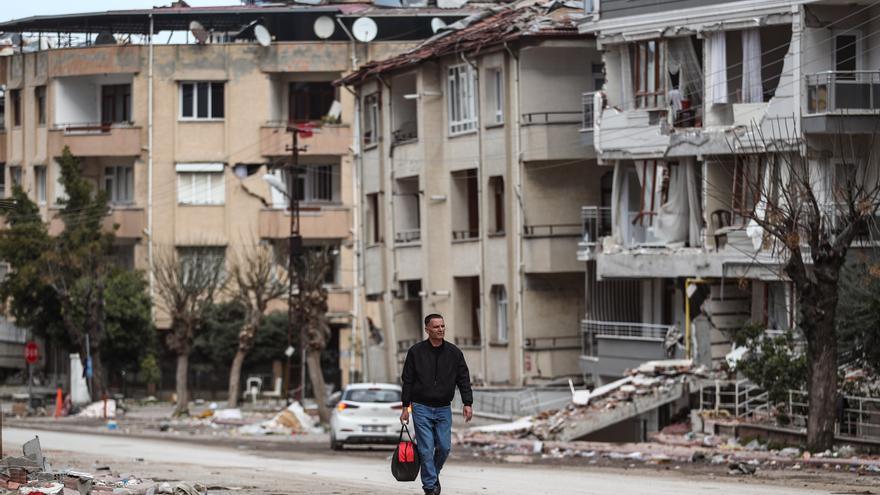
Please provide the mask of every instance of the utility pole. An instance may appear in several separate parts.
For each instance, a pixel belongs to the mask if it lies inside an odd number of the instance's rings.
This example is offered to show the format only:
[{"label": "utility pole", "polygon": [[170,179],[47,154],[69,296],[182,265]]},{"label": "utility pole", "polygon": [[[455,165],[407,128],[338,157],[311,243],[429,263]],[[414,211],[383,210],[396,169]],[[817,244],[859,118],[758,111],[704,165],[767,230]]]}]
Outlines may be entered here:
[{"label": "utility pole", "polygon": [[[299,128],[293,123],[289,123],[287,129],[292,135],[292,145],[289,149],[292,153],[292,158],[287,167],[287,193],[290,216],[288,244],[288,308],[287,339],[288,349],[292,346],[295,316],[294,311],[294,271],[296,267],[296,260],[302,255],[302,238],[300,232],[300,217],[299,198],[296,189],[297,179],[299,174],[298,159],[299,150],[298,143]],[[300,386],[295,395],[296,400],[301,402],[304,395],[303,385],[305,367],[303,333],[301,327],[297,333],[297,345],[294,352],[298,351],[300,356],[299,377]],[[291,361],[292,353],[286,353],[286,367],[284,377],[285,393],[289,393],[290,385]]]}]

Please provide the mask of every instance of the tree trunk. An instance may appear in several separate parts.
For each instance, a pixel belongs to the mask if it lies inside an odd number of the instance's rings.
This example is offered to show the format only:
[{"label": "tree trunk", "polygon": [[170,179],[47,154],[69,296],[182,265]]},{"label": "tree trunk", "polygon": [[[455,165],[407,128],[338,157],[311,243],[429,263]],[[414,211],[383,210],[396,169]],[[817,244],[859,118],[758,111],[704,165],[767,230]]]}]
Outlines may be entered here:
[{"label": "tree trunk", "polygon": [[176,380],[176,390],[177,400],[175,409],[173,413],[174,417],[188,414],[188,404],[189,400],[187,378],[188,380],[188,354],[180,353],[177,357]]},{"label": "tree trunk", "polygon": [[[833,445],[837,398],[837,336],[834,322],[837,304],[837,287],[824,283],[819,283],[800,303],[815,310],[807,309],[802,325],[808,338],[807,355],[809,361],[808,394],[807,446],[810,451],[818,452],[830,449]],[[817,271],[824,268],[816,266]]]},{"label": "tree trunk", "polygon": [[316,402],[318,407],[319,416],[322,423],[328,423],[330,419],[330,412],[326,404],[326,389],[320,361],[321,355],[320,351],[309,349],[307,355],[308,372],[314,393]]},{"label": "tree trunk", "polygon": [[93,394],[93,400],[96,401],[102,400],[107,392],[107,378],[102,361],[100,347],[99,345],[91,344],[91,351],[94,389]]},{"label": "tree trunk", "polygon": [[228,407],[233,408],[237,407],[240,393],[240,380],[243,363],[247,353],[239,347],[234,357],[230,370],[228,390]]}]

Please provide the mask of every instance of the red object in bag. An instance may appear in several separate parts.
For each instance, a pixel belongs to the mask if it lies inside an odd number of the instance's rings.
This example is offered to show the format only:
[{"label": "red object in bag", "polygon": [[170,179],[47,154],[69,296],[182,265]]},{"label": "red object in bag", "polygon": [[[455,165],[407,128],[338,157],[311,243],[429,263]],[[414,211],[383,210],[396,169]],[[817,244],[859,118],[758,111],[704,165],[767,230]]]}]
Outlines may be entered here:
[{"label": "red object in bag", "polygon": [[404,441],[399,443],[397,451],[398,455],[398,461],[404,463],[410,463],[415,462],[415,447],[413,443],[408,441]]},{"label": "red object in bag", "polygon": [[[392,474],[398,481],[413,481],[417,478],[420,467],[420,461],[418,452],[406,425],[404,424],[401,429],[399,441],[398,445],[395,450],[395,455],[392,456],[391,468]],[[404,440],[404,432],[409,439],[408,441]]]}]

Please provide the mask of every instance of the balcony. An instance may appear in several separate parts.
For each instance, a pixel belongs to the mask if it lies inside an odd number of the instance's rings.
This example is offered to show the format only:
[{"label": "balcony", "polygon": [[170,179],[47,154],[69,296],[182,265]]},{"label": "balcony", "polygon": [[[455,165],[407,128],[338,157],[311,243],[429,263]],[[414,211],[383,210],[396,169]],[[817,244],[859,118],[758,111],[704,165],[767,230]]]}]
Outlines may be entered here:
[{"label": "balcony", "polygon": [[578,272],[584,269],[578,260],[576,254],[578,243],[582,235],[582,226],[578,224],[555,224],[551,225],[524,225],[524,250],[525,270],[529,273],[555,273]]},{"label": "balcony", "polygon": [[[144,230],[146,227],[146,214],[144,208],[134,207],[114,207],[103,221],[103,227],[108,230],[112,229],[114,225],[119,226],[115,232],[117,238],[138,239],[144,236]],[[59,235],[64,230],[64,223],[58,215],[50,213],[51,217],[49,224],[49,234],[53,236]]]},{"label": "balcony", "polygon": [[880,71],[829,71],[805,76],[807,105],[803,121],[804,132],[820,134],[846,133],[869,134],[876,131],[876,119],[880,111]]},{"label": "balcony", "polygon": [[[300,154],[307,155],[324,155],[339,156],[346,155],[352,142],[351,128],[347,125],[325,125],[315,129],[314,134],[307,138],[299,137],[299,145],[307,149]],[[291,154],[289,147],[292,143],[292,134],[287,129],[287,121],[270,121],[260,128],[260,147],[262,156],[271,157],[287,156]]]},{"label": "balcony", "polygon": [[[300,216],[300,232],[304,238],[325,239],[338,239],[347,238],[350,234],[351,222],[349,209],[342,207],[324,207],[302,206]],[[259,236],[264,239],[287,239],[290,232],[290,215],[285,209],[265,209],[260,211],[259,222]]]},{"label": "balcony", "polygon": [[583,122],[583,111],[562,111],[560,112],[539,112],[523,114],[521,118],[523,133],[523,161],[573,160],[595,158],[595,152],[593,148],[592,133],[587,132],[581,133]]},{"label": "balcony", "polygon": [[622,376],[626,369],[634,368],[645,361],[667,359],[664,341],[667,333],[675,329],[675,326],[643,323],[584,320],[581,324],[582,335],[581,368],[584,373],[611,377]]},{"label": "balcony", "polygon": [[49,131],[48,144],[48,151],[51,157],[61,156],[64,147],[68,146],[72,154],[79,157],[98,156],[111,156],[126,157],[139,156],[142,150],[141,141],[141,127],[121,124],[70,123],[72,124],[58,124]]},{"label": "balcony", "polygon": [[600,238],[611,235],[612,231],[611,207],[585,206],[582,209],[582,238],[578,243],[578,261],[587,261],[592,259],[592,255],[600,244]]}]

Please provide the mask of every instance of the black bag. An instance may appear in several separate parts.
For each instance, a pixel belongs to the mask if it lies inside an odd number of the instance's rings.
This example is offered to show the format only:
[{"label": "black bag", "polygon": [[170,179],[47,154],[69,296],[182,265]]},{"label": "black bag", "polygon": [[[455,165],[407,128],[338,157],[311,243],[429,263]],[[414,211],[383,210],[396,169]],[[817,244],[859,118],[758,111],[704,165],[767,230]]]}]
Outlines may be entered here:
[{"label": "black bag", "polygon": [[[408,430],[406,424],[402,424],[398,444],[392,456],[391,471],[396,480],[402,482],[415,481],[418,476],[420,468],[420,460],[418,451]],[[408,441],[404,441],[404,431],[408,437]]]}]

